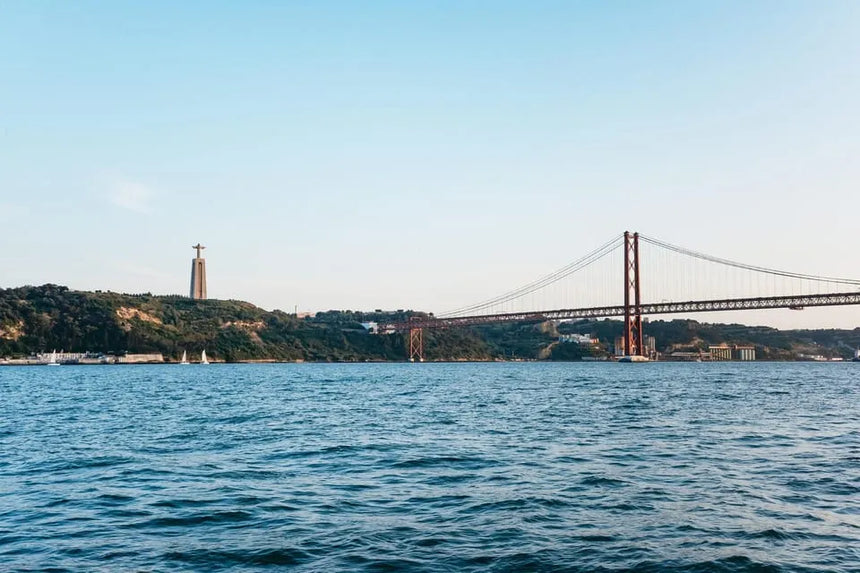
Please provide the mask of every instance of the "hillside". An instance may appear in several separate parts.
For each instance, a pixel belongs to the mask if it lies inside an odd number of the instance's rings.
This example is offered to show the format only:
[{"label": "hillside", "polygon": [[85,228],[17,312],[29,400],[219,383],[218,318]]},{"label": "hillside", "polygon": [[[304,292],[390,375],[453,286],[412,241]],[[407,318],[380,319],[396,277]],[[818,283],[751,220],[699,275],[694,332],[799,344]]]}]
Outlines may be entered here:
[{"label": "hillside", "polygon": [[[178,296],[133,295],[104,292],[82,292],[51,284],[0,290],[0,357],[14,357],[62,349],[68,352],[96,352],[119,355],[127,353],[162,353],[167,360],[177,360],[184,350],[193,355],[205,349],[211,358],[232,362],[252,360],[313,361],[400,361],[408,359],[404,335],[370,335],[359,323],[401,321],[420,313],[412,311],[375,312],[327,311],[305,319],[276,310],[270,312],[243,301],[208,300],[200,301]],[[527,323],[479,326],[467,329],[429,331],[425,333],[426,360],[548,359],[553,360],[579,360],[585,355],[606,355],[623,327],[618,319],[562,323]],[[692,320],[650,321],[644,326],[647,334],[656,337],[658,351],[706,349],[708,345],[722,343],[755,345],[759,359],[795,359],[800,353],[849,358],[860,344],[860,330],[810,330],[782,331],[772,328],[700,323]],[[602,342],[594,348],[581,348],[574,344],[557,342],[559,333],[591,334]]]},{"label": "hillside", "polygon": [[[160,352],[168,359],[176,361],[185,349],[191,356],[205,349],[211,358],[228,361],[257,360],[355,361],[407,359],[403,335],[369,336],[359,322],[363,320],[390,320],[407,318],[408,313],[357,313],[333,311],[319,314],[317,318],[301,319],[280,311],[268,312],[247,302],[216,300],[199,301],[177,296],[131,295],[108,292],[82,292],[55,285],[0,290],[0,356],[19,356],[59,349],[69,352],[98,352],[114,354]],[[470,332],[448,332],[429,335],[427,353],[429,359],[487,359],[492,356],[486,345]]]}]

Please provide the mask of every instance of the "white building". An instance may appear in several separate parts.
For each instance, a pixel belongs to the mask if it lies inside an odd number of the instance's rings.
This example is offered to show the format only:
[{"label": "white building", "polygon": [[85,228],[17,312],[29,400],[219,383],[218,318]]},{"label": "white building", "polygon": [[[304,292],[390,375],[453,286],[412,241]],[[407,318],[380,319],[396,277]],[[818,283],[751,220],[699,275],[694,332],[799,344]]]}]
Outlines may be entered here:
[{"label": "white building", "polygon": [[557,341],[564,343],[575,343],[581,345],[593,345],[598,344],[599,340],[588,335],[578,334],[568,334],[566,335],[560,335]]}]

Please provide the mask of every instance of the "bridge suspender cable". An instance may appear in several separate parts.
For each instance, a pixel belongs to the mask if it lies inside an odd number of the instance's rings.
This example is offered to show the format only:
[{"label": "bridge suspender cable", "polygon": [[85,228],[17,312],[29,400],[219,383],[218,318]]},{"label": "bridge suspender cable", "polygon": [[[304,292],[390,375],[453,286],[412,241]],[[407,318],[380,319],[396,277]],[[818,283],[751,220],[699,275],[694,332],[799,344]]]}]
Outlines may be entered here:
[{"label": "bridge suspender cable", "polygon": [[615,237],[590,253],[568,265],[535,281],[486,301],[457,309],[443,314],[439,314],[437,318],[447,318],[468,313],[473,313],[523,297],[560,280],[584,268],[601,259],[620,246],[622,235]]}]

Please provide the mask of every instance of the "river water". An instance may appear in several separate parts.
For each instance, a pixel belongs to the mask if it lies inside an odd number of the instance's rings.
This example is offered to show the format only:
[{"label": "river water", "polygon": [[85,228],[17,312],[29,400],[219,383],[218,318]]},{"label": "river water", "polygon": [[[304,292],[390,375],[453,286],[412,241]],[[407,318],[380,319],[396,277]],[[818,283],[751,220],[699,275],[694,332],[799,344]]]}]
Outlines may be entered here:
[{"label": "river water", "polygon": [[0,569],[16,571],[250,571],[279,566],[308,571],[860,571],[860,364],[718,363],[683,364],[503,363],[495,364],[330,364],[0,367]]}]

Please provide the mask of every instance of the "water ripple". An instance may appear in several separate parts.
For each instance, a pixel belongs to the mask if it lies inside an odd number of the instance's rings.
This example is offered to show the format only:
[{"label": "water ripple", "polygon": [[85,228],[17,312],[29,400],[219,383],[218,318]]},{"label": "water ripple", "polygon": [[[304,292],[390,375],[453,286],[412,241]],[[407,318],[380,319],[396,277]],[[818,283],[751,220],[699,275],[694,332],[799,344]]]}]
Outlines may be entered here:
[{"label": "water ripple", "polygon": [[120,367],[0,368],[0,562],[6,571],[138,570],[153,571],[246,571],[284,567],[304,571],[711,571],[860,571],[860,368],[850,364],[714,364],[649,364],[637,369],[614,364],[216,365],[205,368],[162,366]]}]

